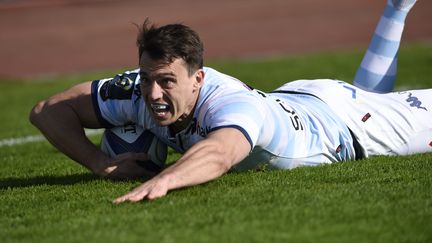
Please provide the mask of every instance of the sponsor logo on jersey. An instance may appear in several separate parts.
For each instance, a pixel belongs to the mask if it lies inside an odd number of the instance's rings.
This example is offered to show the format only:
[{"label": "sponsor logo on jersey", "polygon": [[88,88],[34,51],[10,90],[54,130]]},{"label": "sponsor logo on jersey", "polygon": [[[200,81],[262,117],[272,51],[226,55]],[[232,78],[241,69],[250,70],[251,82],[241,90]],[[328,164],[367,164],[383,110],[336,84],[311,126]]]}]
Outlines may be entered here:
[{"label": "sponsor logo on jersey", "polygon": [[126,91],[130,90],[132,88],[133,84],[133,82],[129,77],[125,76],[120,79],[115,80],[114,85]]},{"label": "sponsor logo on jersey", "polygon": [[426,107],[422,106],[421,107],[422,103],[417,97],[413,96],[411,92],[399,92],[399,94],[404,94],[408,93],[408,98],[404,101],[408,102],[411,107],[415,107],[419,109],[424,109],[422,110],[428,111]]},{"label": "sponsor logo on jersey", "polygon": [[109,99],[125,100],[131,98],[134,90],[134,81],[133,81],[136,77],[137,74],[124,74],[122,75],[118,75],[103,84],[100,90],[100,94],[101,98],[105,101]]},{"label": "sponsor logo on jersey", "polygon": [[196,132],[199,136],[203,137],[206,137],[208,133],[209,133],[211,129],[209,126],[203,127],[200,125],[196,118],[193,118],[193,119],[190,126],[189,127],[186,131],[185,134],[187,134],[194,135]]}]

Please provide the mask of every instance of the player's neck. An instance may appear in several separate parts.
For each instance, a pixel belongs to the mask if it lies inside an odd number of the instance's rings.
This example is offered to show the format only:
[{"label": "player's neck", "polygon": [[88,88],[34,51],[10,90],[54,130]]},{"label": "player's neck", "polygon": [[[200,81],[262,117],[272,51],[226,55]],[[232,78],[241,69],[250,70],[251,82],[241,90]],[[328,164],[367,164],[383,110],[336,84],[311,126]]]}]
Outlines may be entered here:
[{"label": "player's neck", "polygon": [[170,131],[176,134],[189,127],[190,124],[193,119],[193,118],[198,102],[201,91],[200,89],[196,94],[196,96],[194,97],[189,109],[178,118],[177,121],[170,125],[169,124]]},{"label": "player's neck", "polygon": [[183,117],[178,120],[174,123],[169,126],[171,131],[176,134],[187,128],[189,124],[192,119],[193,115],[193,112],[186,116],[188,117]]},{"label": "player's neck", "polygon": [[196,103],[198,102],[195,102],[195,104],[189,112],[185,113],[181,116],[180,116],[178,120],[169,126],[171,131],[176,134],[187,128],[193,119],[194,111],[195,113]]}]

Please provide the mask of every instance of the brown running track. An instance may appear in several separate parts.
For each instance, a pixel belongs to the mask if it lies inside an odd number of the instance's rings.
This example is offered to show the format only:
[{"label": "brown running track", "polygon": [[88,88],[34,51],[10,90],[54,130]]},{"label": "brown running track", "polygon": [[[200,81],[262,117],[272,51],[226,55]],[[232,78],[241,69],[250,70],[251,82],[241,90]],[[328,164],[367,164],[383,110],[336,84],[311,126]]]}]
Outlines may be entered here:
[{"label": "brown running track", "polygon": [[[181,22],[190,26],[198,32],[204,41],[206,58],[244,58],[277,55],[286,55],[344,48],[367,48],[372,33],[385,5],[385,0],[297,0],[220,0],[216,1],[206,0],[197,1],[151,0],[86,0],[0,0],[0,78],[39,78],[48,75],[63,74],[117,68],[136,67],[137,57],[135,44],[136,28],[132,23],[142,23],[146,16],[158,24]],[[408,16],[402,44],[410,42],[432,42],[432,0],[420,0]]]}]

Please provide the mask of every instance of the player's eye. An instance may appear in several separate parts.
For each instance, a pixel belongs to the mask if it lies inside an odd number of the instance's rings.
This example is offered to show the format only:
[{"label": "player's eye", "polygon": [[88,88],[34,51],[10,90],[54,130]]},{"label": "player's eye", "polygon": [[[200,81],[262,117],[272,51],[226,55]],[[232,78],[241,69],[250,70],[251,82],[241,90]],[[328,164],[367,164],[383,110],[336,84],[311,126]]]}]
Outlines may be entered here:
[{"label": "player's eye", "polygon": [[169,88],[173,86],[175,82],[175,79],[171,78],[163,78],[159,80],[160,85],[164,87]]},{"label": "player's eye", "polygon": [[151,81],[148,77],[142,77],[141,75],[140,79],[142,84],[144,85],[148,85],[152,82]]}]

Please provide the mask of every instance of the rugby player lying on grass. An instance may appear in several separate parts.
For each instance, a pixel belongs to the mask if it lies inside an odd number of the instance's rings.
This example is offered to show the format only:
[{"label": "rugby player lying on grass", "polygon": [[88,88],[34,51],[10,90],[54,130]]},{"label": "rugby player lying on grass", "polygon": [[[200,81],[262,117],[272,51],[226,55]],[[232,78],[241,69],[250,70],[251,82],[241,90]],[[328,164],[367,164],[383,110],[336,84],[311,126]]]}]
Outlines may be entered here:
[{"label": "rugby player lying on grass", "polygon": [[83,128],[105,128],[135,124],[149,130],[169,146],[184,154],[180,159],[132,191],[114,200],[117,203],[163,197],[169,190],[204,183],[219,177],[230,170],[244,170],[258,168],[263,165],[277,169],[283,169],[364,158],[374,155],[401,155],[432,151],[432,89],[390,93],[396,73],[396,58],[405,18],[414,1],[389,1],[369,48],[356,75],[355,86],[336,80],[300,80],[288,83],[270,93],[266,93],[249,87],[237,79],[207,67],[203,67],[203,46],[197,34],[187,26],[176,24],[157,27],[145,21],[138,36],[139,69],[126,72],[113,78],[83,83],[38,103],[31,112],[30,119],[58,149],[96,174],[112,178],[132,178],[148,175],[147,171],[134,162],[138,159],[148,159],[146,154],[127,153],[111,159],[85,137]]}]

